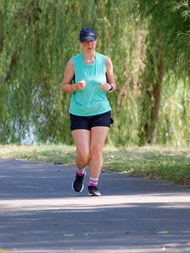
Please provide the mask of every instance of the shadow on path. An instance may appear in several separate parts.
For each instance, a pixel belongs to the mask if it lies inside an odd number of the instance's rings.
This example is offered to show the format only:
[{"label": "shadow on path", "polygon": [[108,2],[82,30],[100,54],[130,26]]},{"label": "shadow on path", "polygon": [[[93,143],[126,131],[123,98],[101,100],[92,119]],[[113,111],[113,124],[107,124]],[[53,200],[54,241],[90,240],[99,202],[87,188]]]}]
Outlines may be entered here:
[{"label": "shadow on path", "polygon": [[[190,189],[184,186],[177,185],[153,180],[147,180],[131,177],[125,174],[118,174],[106,172],[101,174],[100,187],[103,197],[88,197],[86,188],[83,193],[77,194],[71,190],[71,184],[75,170],[73,167],[42,163],[11,160],[0,160],[0,248],[10,252],[36,253],[49,252],[95,252],[99,253],[116,252],[160,252],[164,251],[169,252],[190,252]],[[87,176],[84,183],[88,184],[88,178]]]}]

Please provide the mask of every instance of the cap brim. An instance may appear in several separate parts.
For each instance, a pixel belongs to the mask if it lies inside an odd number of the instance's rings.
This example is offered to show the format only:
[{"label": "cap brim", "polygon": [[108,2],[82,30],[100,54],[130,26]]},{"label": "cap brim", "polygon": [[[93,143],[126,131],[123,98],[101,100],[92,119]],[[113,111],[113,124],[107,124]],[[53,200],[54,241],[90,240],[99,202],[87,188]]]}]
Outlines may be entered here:
[{"label": "cap brim", "polygon": [[95,41],[97,38],[94,36],[88,36],[80,38],[80,42],[91,41]]}]

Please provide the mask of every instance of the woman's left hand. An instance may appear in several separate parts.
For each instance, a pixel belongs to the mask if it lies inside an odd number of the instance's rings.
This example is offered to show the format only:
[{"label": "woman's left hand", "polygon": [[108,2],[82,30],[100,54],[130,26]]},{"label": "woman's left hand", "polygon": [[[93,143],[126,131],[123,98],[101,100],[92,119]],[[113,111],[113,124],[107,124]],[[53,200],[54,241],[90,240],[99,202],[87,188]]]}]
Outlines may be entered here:
[{"label": "woman's left hand", "polygon": [[112,86],[108,83],[100,83],[100,88],[106,91],[109,91],[110,90]]}]

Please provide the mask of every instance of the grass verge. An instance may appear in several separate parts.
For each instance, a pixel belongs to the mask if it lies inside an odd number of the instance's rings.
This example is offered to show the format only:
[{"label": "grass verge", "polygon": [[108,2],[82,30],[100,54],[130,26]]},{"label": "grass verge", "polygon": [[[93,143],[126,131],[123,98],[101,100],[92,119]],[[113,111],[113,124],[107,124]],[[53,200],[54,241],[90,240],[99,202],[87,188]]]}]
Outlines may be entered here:
[{"label": "grass verge", "polygon": [[[182,149],[176,148],[152,147],[153,146],[126,148],[118,148],[111,146],[105,146],[104,151],[104,169],[106,169],[114,172],[127,173],[146,178],[159,179],[186,185],[190,185],[190,149],[186,148]],[[57,145],[41,145],[37,146],[11,145],[0,145],[0,158],[20,159],[29,160],[34,160],[62,164],[74,165],[75,159],[75,146]]]}]

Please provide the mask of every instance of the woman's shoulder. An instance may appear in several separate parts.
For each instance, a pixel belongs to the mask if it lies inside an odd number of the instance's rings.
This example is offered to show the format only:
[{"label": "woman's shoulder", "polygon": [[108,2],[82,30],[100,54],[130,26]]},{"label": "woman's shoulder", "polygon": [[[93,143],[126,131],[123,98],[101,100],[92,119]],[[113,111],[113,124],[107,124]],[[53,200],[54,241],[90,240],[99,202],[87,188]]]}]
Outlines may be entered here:
[{"label": "woman's shoulder", "polygon": [[105,58],[108,57],[98,52],[96,52],[96,57],[103,58]]},{"label": "woman's shoulder", "polygon": [[101,59],[107,63],[108,61],[108,64],[111,60],[110,57],[96,52],[96,57],[100,59]]},{"label": "woman's shoulder", "polygon": [[101,63],[105,65],[107,65],[107,61],[109,61],[109,57],[107,57],[107,56],[96,52],[96,58],[97,58],[99,63]]},{"label": "woman's shoulder", "polygon": [[80,59],[82,59],[82,53],[80,53],[76,55],[71,58],[73,61]]}]

